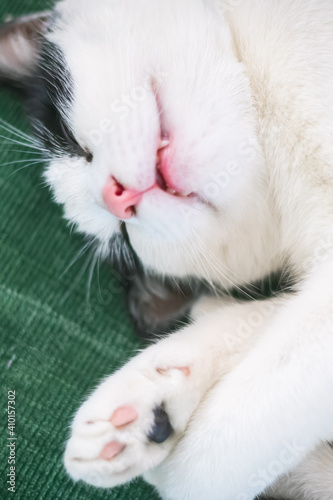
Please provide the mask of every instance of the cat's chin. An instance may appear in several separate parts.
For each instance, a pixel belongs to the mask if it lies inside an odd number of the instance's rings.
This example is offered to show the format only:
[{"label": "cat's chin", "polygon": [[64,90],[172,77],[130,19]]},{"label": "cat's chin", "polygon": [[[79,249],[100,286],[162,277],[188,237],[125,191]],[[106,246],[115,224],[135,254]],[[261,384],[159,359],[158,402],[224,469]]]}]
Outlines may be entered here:
[{"label": "cat's chin", "polygon": [[205,200],[198,194],[192,192],[188,195],[167,190],[163,190],[155,188],[146,193],[137,209],[134,217],[126,221],[129,225],[133,225],[137,227],[145,227],[148,220],[152,223],[152,228],[155,233],[157,225],[161,229],[165,227],[169,227],[168,233],[174,235],[178,232],[176,228],[182,228],[180,232],[182,235],[184,230],[183,226],[188,226],[190,220],[195,225],[195,218],[206,213],[216,213],[218,210]]}]

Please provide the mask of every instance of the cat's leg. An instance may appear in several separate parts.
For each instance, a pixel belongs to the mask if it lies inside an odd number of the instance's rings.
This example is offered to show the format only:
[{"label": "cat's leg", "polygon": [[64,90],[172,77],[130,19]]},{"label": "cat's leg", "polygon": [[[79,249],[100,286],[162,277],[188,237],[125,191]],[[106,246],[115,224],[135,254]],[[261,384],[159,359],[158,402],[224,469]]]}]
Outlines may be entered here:
[{"label": "cat's leg", "polygon": [[[72,426],[72,434],[65,453],[65,466],[72,477],[77,480],[83,480],[96,486],[109,487],[125,482],[162,462],[174,447],[185,429],[191,416],[204,395],[215,382],[242,360],[248,351],[255,343],[261,326],[263,327],[280,303],[281,299],[272,302],[257,302],[239,303],[226,301],[225,305],[219,301],[209,300],[197,307],[196,316],[201,316],[196,323],[148,348],[103,382],[78,411]],[[223,308],[214,311],[217,305]]]},{"label": "cat's leg", "polygon": [[[257,499],[259,500],[333,500],[333,445],[324,442],[313,451],[296,467],[293,470],[282,476]],[[286,450],[285,454],[281,456],[279,461],[273,461],[258,473],[258,480],[266,478],[270,476],[274,478],[282,466],[281,462],[294,462],[294,450],[291,446],[289,452]],[[146,480],[157,487],[164,479],[165,470],[163,466],[158,466],[145,474]],[[164,494],[160,491],[164,499],[170,498]],[[251,498],[253,497],[244,495],[240,498]],[[206,491],[209,492],[209,486]]]},{"label": "cat's leg", "polygon": [[[294,469],[323,441],[332,441],[333,434],[333,261],[317,269],[303,284],[297,296],[292,296],[269,322],[268,326],[256,345],[238,366],[211,389],[192,417],[183,439],[163,463],[147,478],[156,485],[164,500],[201,500],[206,497],[215,500],[252,500],[274,482],[278,477]],[[306,500],[319,500],[318,496],[305,497]]]},{"label": "cat's leg", "polygon": [[333,446],[328,443],[324,443],[319,446],[310,454],[306,458],[302,463],[291,472],[278,479],[278,481],[268,491],[269,496],[277,500],[333,500]]}]

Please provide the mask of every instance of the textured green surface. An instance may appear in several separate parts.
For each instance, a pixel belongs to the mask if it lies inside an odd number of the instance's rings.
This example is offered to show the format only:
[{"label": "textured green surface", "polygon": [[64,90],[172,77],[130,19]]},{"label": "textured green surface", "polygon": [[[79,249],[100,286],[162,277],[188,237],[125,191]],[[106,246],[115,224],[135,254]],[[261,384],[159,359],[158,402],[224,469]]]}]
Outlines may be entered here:
[{"label": "textured green surface", "polygon": [[[52,203],[50,193],[43,187],[41,177],[42,165],[35,165],[16,171],[37,157],[33,151],[0,138],[0,357],[1,397],[0,418],[1,438],[0,461],[0,498],[81,500],[99,499],[156,500],[154,492],[140,480],[129,485],[106,492],[75,484],[67,477],[62,465],[62,455],[71,417],[91,388],[95,386],[101,377],[119,367],[140,345],[130,327],[124,298],[118,281],[107,266],[101,267],[99,281],[95,273],[91,286],[90,299],[86,299],[88,272],[77,279],[87,258],[86,254],[64,274],[66,269],[85,243],[80,236],[70,235],[70,231],[61,217],[61,209]],[[6,440],[8,436],[7,423],[7,389],[16,390],[16,426],[17,448],[16,495],[7,491],[6,476],[8,472]],[[29,130],[20,105],[10,93],[0,91],[0,117],[23,130]],[[0,1],[0,15],[2,19],[9,14],[17,15],[48,7],[48,3],[41,0]],[[16,138],[1,129],[1,135]],[[25,162],[9,165],[5,163],[23,160]]]}]

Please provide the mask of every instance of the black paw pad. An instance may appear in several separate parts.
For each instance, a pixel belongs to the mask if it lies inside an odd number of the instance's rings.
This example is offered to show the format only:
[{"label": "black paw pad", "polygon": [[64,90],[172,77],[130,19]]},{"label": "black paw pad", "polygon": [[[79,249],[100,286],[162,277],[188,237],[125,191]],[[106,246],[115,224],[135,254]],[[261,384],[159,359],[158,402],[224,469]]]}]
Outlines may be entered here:
[{"label": "black paw pad", "polygon": [[152,441],[156,443],[160,444],[166,441],[169,437],[173,431],[173,429],[171,425],[167,414],[162,405],[157,407],[153,410],[154,416],[154,423],[152,428],[148,436],[149,441]]}]

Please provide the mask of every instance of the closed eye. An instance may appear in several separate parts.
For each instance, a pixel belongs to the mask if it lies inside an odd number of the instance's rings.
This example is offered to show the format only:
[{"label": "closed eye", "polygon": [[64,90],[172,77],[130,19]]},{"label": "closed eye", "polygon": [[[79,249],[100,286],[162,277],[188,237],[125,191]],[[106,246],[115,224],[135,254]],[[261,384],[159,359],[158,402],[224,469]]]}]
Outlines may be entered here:
[{"label": "closed eye", "polygon": [[29,78],[26,88],[26,103],[28,115],[30,116],[33,129],[36,134],[44,144],[45,148],[51,152],[59,153],[59,151],[68,154],[73,157],[84,157],[88,163],[93,161],[93,154],[85,147],[81,145],[67,124],[63,117],[63,112],[66,107],[70,108],[73,96],[72,89],[72,80],[63,55],[59,48],[51,42],[44,41],[39,65],[34,75]]},{"label": "closed eye", "polygon": [[79,143],[77,141],[72,133],[66,125],[63,120],[60,120],[60,124],[62,133],[64,137],[68,142],[70,144],[73,146],[78,147],[80,147]]},{"label": "closed eye", "polygon": [[80,156],[84,156],[86,158],[87,162],[92,162],[93,158],[93,157],[92,153],[88,150],[82,147],[76,139],[63,120],[61,118],[60,123],[60,125],[62,133],[64,138],[73,149],[77,149],[78,153]]}]

